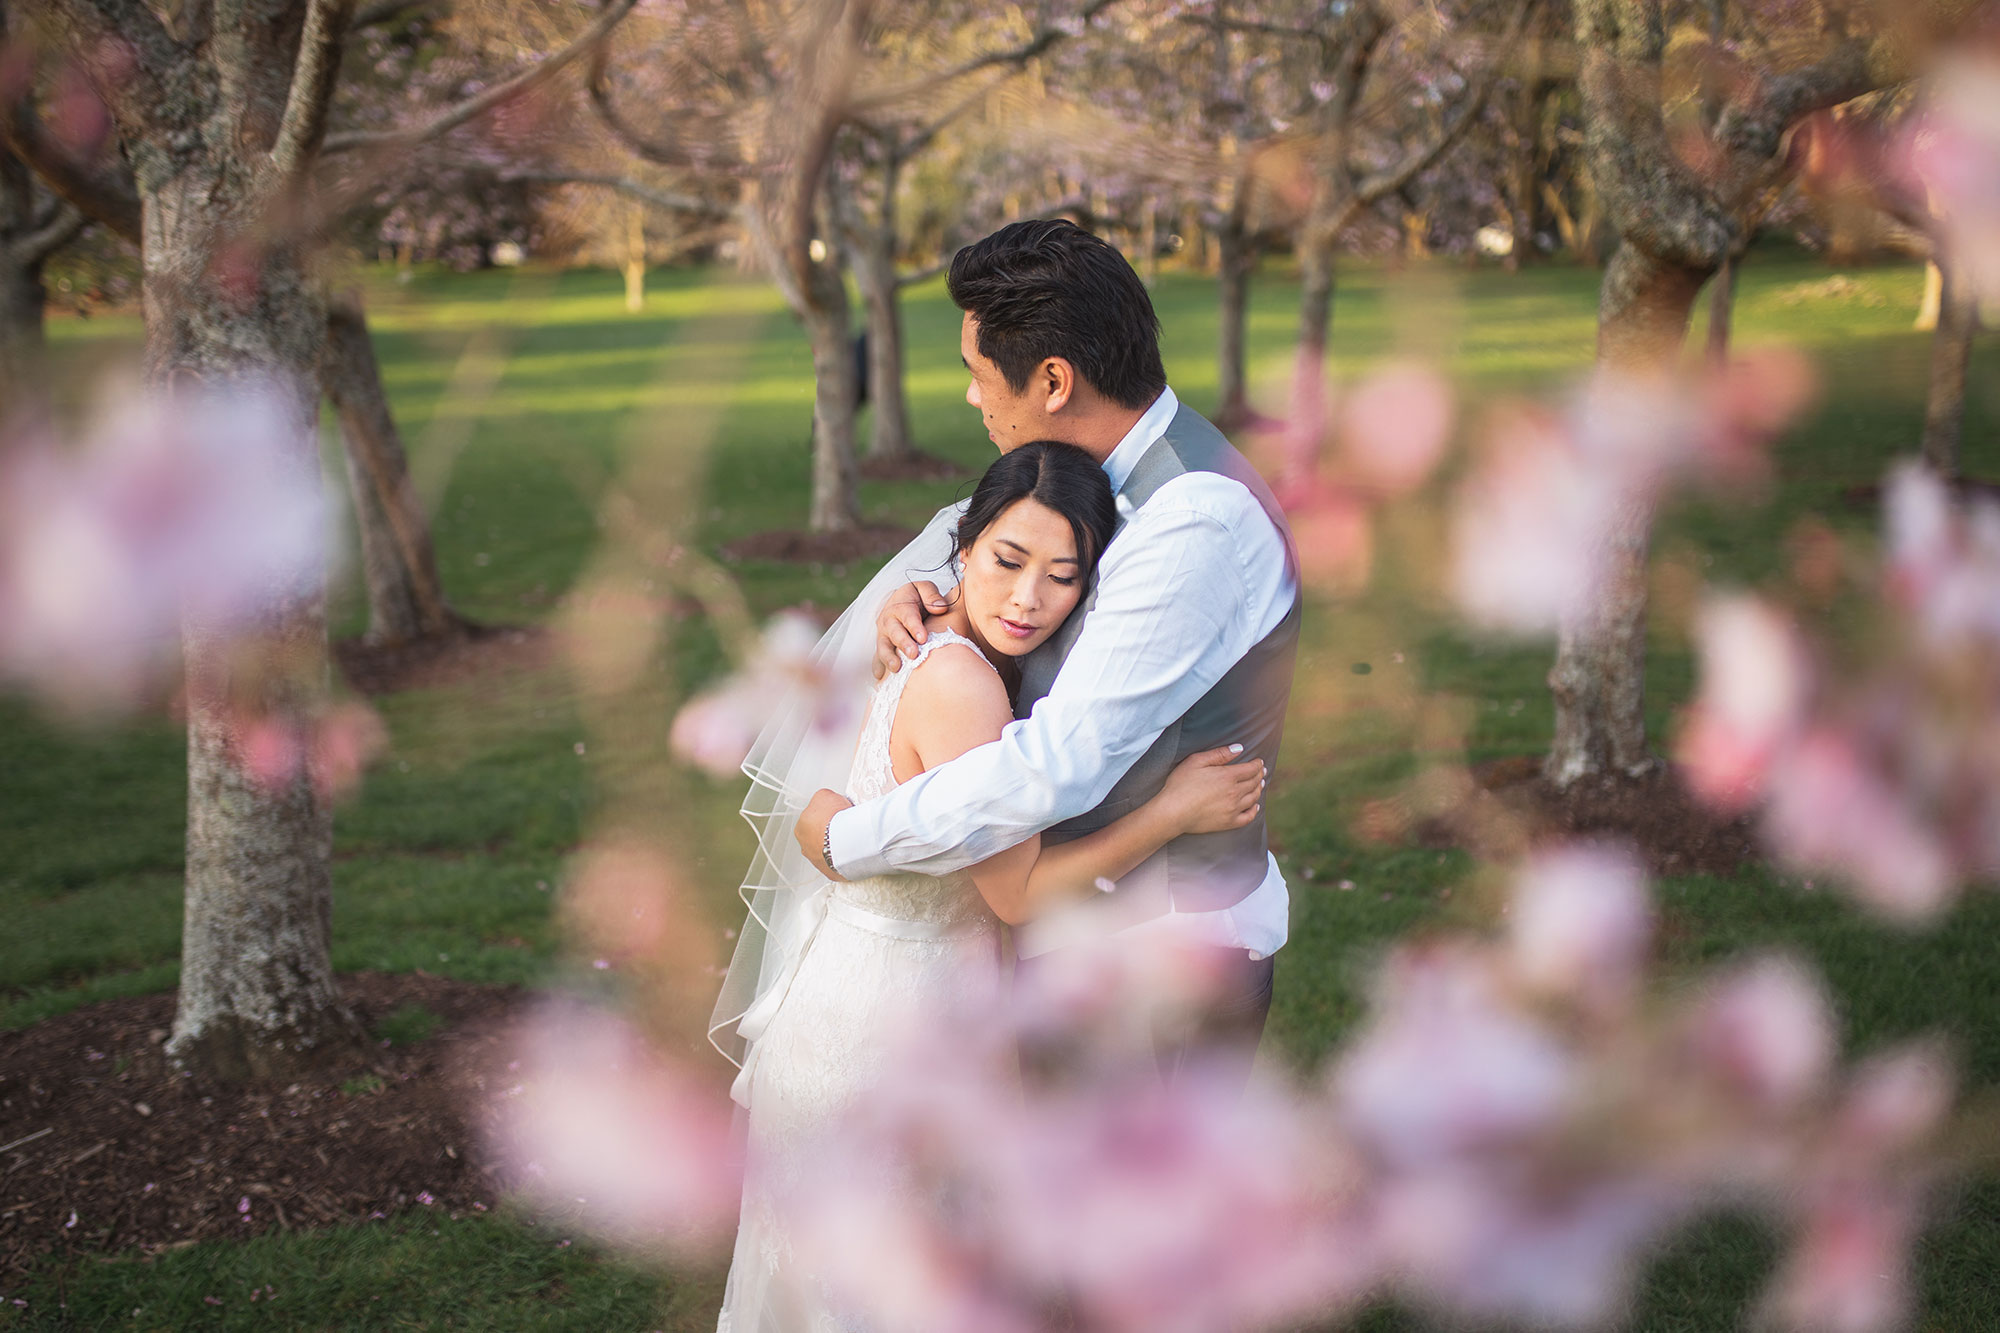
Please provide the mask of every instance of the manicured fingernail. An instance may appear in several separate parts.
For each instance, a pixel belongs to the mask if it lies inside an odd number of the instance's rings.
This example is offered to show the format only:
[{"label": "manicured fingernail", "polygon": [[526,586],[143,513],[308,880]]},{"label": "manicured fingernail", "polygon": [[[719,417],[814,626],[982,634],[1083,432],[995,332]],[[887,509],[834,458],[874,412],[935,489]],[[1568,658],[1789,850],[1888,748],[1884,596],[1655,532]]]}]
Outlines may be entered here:
[{"label": "manicured fingernail", "polygon": [[1241,753],[1245,747],[1241,744],[1233,744],[1228,747],[1229,753],[1233,755]]}]

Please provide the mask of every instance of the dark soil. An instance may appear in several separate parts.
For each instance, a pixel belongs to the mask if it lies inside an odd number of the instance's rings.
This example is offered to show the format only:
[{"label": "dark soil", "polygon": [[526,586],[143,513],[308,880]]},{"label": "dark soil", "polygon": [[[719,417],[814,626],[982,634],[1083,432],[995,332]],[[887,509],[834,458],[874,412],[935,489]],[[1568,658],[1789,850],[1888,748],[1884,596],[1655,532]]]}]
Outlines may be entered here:
[{"label": "dark soil", "polygon": [[173,1074],[161,1054],[176,1002],[172,994],[107,1001],[0,1035],[0,1276],[17,1273],[43,1255],[135,1247],[155,1251],[206,1239],[385,1216],[398,1209],[429,1207],[460,1213],[491,1208],[499,1192],[496,1166],[488,1162],[468,1118],[480,1101],[509,1019],[527,1000],[520,988],[464,983],[431,976],[360,973],[341,977],[342,994],[371,1033],[393,1014],[387,1030],[412,1039],[408,1045],[379,1044],[314,1078],[287,1085],[218,1086]]},{"label": "dark soil", "polygon": [[918,451],[902,457],[888,458],[864,458],[860,464],[860,475],[866,479],[880,481],[915,481],[954,480],[968,475],[965,469],[948,460]]},{"label": "dark soil", "polygon": [[1761,855],[1752,816],[1721,817],[1689,793],[1671,766],[1662,764],[1641,778],[1581,782],[1559,792],[1540,776],[1540,756],[1520,756],[1477,765],[1473,771],[1475,791],[1452,811],[1418,822],[1412,831],[1416,841],[1429,846],[1463,846],[1486,855],[1503,854],[1509,849],[1492,845],[1494,829],[1509,829],[1508,840],[1523,836],[1529,844],[1589,834],[1618,835],[1631,841],[1655,875],[1702,873],[1728,875]]},{"label": "dark soil", "polygon": [[915,536],[915,530],[894,525],[867,525],[845,532],[817,533],[793,530],[780,530],[755,533],[723,545],[722,556],[733,561],[756,560],[838,566],[898,551]]},{"label": "dark soil", "polygon": [[463,632],[447,637],[377,645],[355,638],[334,643],[333,654],[345,679],[358,694],[379,695],[406,690],[454,685],[476,677],[541,668],[552,659],[553,643],[548,631],[537,627],[468,626]]}]

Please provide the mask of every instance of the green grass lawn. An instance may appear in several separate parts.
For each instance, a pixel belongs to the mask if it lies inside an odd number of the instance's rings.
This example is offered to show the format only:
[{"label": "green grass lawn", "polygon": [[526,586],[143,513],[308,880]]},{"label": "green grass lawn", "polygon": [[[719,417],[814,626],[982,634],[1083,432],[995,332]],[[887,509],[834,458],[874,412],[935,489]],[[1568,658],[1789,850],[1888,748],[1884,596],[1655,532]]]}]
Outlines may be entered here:
[{"label": "green grass lawn", "polygon": [[[372,280],[372,313],[387,382],[428,496],[443,575],[459,608],[486,622],[544,622],[593,557],[605,488],[651,462],[687,479],[676,499],[704,551],[752,530],[800,525],[806,510],[811,371],[802,336],[765,284],[693,271],[657,275],[644,312],[628,315],[614,274],[493,273]],[[605,723],[558,670],[380,699],[393,747],[336,819],[334,964],[535,983],[563,966],[550,902],[620,763],[619,731],[657,748],[673,698],[723,669],[717,637],[699,618],[674,626],[650,713]],[[1456,633],[1438,605],[1421,556],[1434,541],[1422,510],[1384,529],[1376,578],[1367,593],[1313,603],[1271,821],[1296,890],[1267,1047],[1274,1059],[1310,1065],[1355,1021],[1370,959],[1410,928],[1463,919],[1473,864],[1460,854],[1367,845],[1350,832],[1358,808],[1419,771],[1428,699],[1455,698],[1472,758],[1537,751],[1548,736],[1547,646],[1483,644]],[[50,1265],[0,1307],[0,1326],[687,1329],[712,1327],[716,1276],[647,1274],[513,1220],[406,1220],[196,1248],[157,1259]],[[161,720],[80,733],[0,700],[0,858],[0,1024],[19,1025],[104,997],[158,991],[176,983],[184,791],[180,732]],[[1761,500],[1686,502],[1664,519],[1658,550],[1718,581],[1754,585],[1782,569],[1786,529],[1808,512],[1859,535],[1875,521],[1841,497],[1916,442],[1928,339],[1909,330],[1922,274],[1909,266],[1860,270],[1833,284],[1817,261],[1778,253],[1747,265],[1739,305],[1739,339],[1803,343],[1821,362],[1827,390],[1813,418],[1778,448],[1778,486]],[[1979,896],[1925,934],[1886,933],[1826,893],[1806,894],[1757,869],[1728,880],[1693,875],[1659,885],[1671,964],[1690,968],[1750,947],[1779,943],[1812,957],[1830,976],[1851,1050],[1931,1029],[1951,1036],[1976,1087],[2000,1082],[1999,965],[1992,958],[2000,901]],[[1394,354],[1439,357],[1462,383],[1473,415],[1499,395],[1553,391],[1590,362],[1597,274],[1565,268],[1508,275],[1439,264],[1399,274],[1363,268],[1344,276],[1331,355],[1343,375]],[[1777,1241],[1750,1223],[1727,1219],[1695,1231],[1654,1266],[1637,1326],[1652,1333],[1737,1327]],[[921,446],[976,470],[991,457],[957,362],[957,314],[935,282],[908,295],[910,405]],[[646,813],[672,832],[721,933],[736,919],[733,888],[750,851],[735,786],[678,773],[645,789]],[[1925,1244],[1926,1330],[2000,1329],[2000,1198],[1980,1189]],[[1170,381],[1198,409],[1214,401],[1214,289],[1198,275],[1166,274],[1157,289]],[[1259,283],[1250,324],[1254,380],[1273,407],[1285,383],[1295,310],[1290,275],[1272,270]],[[757,614],[798,602],[844,603],[871,571],[748,564],[733,569]],[[70,400],[138,334],[129,318],[52,325]],[[1663,612],[1653,629],[1648,721],[1664,737],[1693,676],[1681,625]],[[1968,471],[2000,476],[2000,380],[1991,346],[1979,350],[1966,433]],[[952,482],[865,486],[867,516],[915,525],[958,490]],[[351,577],[341,578],[333,609],[336,633],[358,633],[364,615]],[[503,363],[492,392],[470,398],[458,388],[483,355]],[[1415,1317],[1385,1309],[1364,1321],[1372,1329],[1417,1327]]]}]

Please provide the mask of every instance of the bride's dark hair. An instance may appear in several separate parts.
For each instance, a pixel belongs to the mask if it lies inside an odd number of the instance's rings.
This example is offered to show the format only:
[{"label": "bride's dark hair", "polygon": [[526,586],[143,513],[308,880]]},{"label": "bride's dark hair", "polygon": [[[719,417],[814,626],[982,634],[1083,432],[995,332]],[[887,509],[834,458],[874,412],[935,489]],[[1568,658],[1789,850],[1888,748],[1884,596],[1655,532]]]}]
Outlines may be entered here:
[{"label": "bride's dark hair", "polygon": [[1099,558],[1116,530],[1117,514],[1110,483],[1100,464],[1080,447],[1053,441],[1036,441],[1018,447],[997,459],[980,479],[955,530],[953,558],[961,557],[1002,513],[1019,500],[1032,499],[1066,519],[1071,526],[1078,553],[1083,587],[1089,588]]}]

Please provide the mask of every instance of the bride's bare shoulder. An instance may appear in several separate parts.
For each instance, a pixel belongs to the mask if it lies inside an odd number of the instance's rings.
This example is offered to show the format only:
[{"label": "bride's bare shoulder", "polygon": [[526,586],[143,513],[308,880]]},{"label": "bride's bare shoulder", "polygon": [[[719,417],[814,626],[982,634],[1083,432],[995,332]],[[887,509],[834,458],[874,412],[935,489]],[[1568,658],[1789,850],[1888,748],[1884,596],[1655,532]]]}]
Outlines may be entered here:
[{"label": "bride's bare shoulder", "polygon": [[895,726],[930,764],[998,737],[1002,728],[1012,719],[1012,708],[1003,681],[975,647],[960,640],[937,645],[917,665],[899,704]]}]

